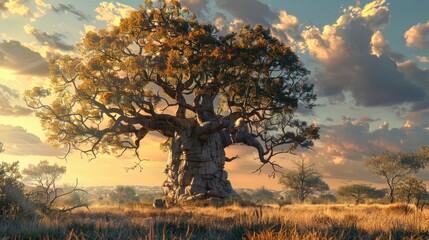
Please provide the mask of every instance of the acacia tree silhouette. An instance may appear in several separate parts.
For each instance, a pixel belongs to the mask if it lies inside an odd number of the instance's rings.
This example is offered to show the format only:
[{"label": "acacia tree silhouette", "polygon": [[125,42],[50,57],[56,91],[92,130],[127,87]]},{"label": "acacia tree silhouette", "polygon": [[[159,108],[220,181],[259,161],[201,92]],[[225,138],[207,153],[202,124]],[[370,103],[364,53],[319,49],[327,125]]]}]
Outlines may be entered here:
[{"label": "acacia tree silhouette", "polygon": [[326,182],[324,182],[320,173],[316,168],[315,164],[312,164],[307,161],[303,159],[300,161],[295,162],[295,169],[287,172],[281,175],[279,179],[279,183],[283,185],[287,189],[291,189],[295,193],[296,193],[300,202],[303,203],[308,196],[315,193],[329,190],[329,187]]},{"label": "acacia tree silhouette", "polygon": [[[48,160],[44,160],[35,165],[31,164],[22,171],[25,176],[24,180],[33,185],[34,189],[30,191],[31,196],[34,202],[38,204],[43,213],[47,214],[53,211],[60,200],[77,192],[82,192],[88,194],[85,190],[78,188],[78,180],[76,179],[75,186],[67,190],[58,188],[57,182],[66,172],[66,167],[56,164],[49,164]],[[88,209],[88,204],[84,203],[79,203],[72,206],[64,207],[58,211],[64,212],[71,211],[77,208],[84,207]]]}]

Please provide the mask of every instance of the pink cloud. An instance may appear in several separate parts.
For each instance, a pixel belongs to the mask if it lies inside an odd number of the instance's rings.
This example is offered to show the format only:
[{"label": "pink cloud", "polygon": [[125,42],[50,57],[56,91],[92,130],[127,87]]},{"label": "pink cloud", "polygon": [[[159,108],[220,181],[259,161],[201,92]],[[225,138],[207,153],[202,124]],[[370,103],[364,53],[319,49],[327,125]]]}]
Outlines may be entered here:
[{"label": "pink cloud", "polygon": [[425,49],[429,47],[429,21],[425,23],[420,23],[413,26],[404,33],[404,37],[406,41],[407,46],[412,47],[420,48],[421,49]]}]

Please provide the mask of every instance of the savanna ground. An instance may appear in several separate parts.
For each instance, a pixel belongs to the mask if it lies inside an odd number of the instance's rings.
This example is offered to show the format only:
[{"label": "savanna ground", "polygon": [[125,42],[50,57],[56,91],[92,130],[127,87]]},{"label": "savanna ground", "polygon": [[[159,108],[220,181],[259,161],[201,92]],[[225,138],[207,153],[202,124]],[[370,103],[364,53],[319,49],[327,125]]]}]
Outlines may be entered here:
[{"label": "savanna ground", "polygon": [[155,209],[149,206],[138,205],[123,207],[92,206],[89,211],[83,209],[69,214],[59,214],[22,221],[7,220],[0,223],[0,239],[223,239],[354,239],[429,239],[429,207],[422,211],[412,208],[408,209],[403,205],[289,205],[281,207],[275,206],[256,206],[245,207],[234,204],[221,207],[205,206],[199,206],[175,207],[167,209]]}]

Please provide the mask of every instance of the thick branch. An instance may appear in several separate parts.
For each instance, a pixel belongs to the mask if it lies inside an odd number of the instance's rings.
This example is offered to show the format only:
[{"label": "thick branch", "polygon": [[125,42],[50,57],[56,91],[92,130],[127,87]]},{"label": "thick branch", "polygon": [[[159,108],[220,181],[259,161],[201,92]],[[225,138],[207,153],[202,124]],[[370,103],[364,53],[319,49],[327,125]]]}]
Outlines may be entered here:
[{"label": "thick branch", "polygon": [[268,163],[271,157],[271,156],[265,160],[264,155],[268,152],[265,152],[263,147],[257,139],[256,136],[250,133],[246,123],[245,123],[243,119],[239,119],[234,127],[238,130],[237,131],[233,140],[238,143],[243,143],[249,146],[255,147],[256,148],[258,152],[259,159],[263,164]]},{"label": "thick branch", "polygon": [[[212,119],[212,120],[200,123],[198,127],[197,125],[196,131],[197,135],[201,138],[204,138],[209,135],[215,132],[222,130],[224,130],[230,134],[234,135],[234,137],[237,130],[235,127],[235,124],[237,120],[241,117],[241,113],[239,112],[235,112],[228,115],[230,116],[224,117],[219,117],[216,119]],[[225,147],[229,146],[230,145],[226,145]]]}]

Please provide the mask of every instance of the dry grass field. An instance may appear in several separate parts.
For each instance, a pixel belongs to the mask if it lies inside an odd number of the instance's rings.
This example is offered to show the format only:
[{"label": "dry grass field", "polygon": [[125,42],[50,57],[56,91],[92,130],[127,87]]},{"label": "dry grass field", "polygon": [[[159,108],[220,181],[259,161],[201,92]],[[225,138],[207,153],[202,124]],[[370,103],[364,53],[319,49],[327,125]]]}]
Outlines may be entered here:
[{"label": "dry grass field", "polygon": [[253,207],[243,207],[236,205],[220,207],[190,207],[163,209],[154,209],[148,206],[108,207],[91,207],[91,211],[83,210],[68,214],[61,214],[24,221],[7,220],[0,223],[0,239],[223,239],[350,239],[429,239],[429,208],[419,212],[415,208],[407,209],[402,205],[290,205],[279,208],[275,206]]}]

